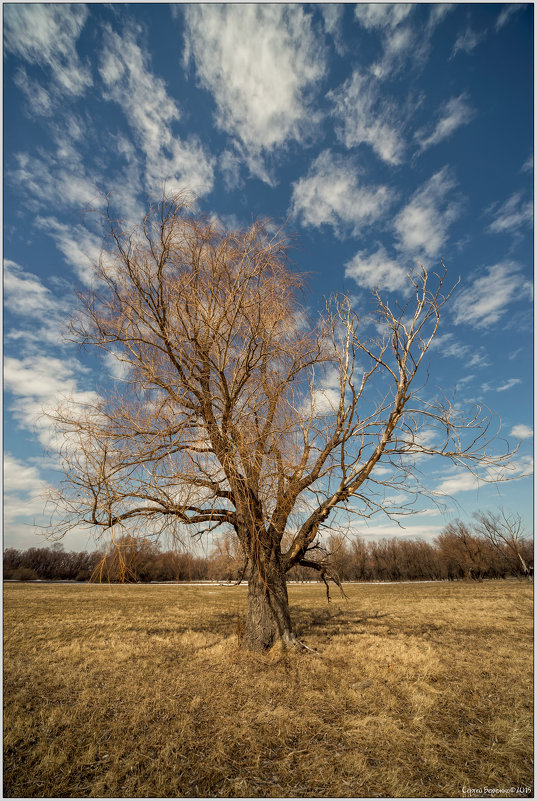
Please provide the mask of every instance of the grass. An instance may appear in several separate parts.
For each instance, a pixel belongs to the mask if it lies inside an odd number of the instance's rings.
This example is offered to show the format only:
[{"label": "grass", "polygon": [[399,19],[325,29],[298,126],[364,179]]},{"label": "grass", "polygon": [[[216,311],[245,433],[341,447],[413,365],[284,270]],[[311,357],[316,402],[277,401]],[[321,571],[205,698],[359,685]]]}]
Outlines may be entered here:
[{"label": "grass", "polygon": [[243,654],[237,647],[237,619],[245,607],[246,589],[190,586],[6,585],[4,589],[4,794],[9,797],[467,797],[466,787],[494,797],[533,796],[532,737],[532,587],[523,582],[501,582],[347,586],[348,600],[335,597],[328,607],[322,585],[289,587],[298,635],[319,654],[273,651],[264,657]]}]

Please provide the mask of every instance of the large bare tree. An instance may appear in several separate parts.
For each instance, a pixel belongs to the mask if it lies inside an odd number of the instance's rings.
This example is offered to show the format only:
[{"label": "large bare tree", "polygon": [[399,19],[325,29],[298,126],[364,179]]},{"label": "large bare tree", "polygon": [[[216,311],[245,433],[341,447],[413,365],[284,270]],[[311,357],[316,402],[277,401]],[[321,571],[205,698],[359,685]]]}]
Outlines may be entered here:
[{"label": "large bare tree", "polygon": [[440,454],[477,472],[494,460],[487,453],[487,416],[478,409],[468,415],[451,403],[421,396],[415,381],[436,331],[444,303],[443,276],[429,276],[422,267],[409,280],[409,301],[402,307],[393,307],[376,292],[374,317],[366,321],[374,336],[364,337],[351,301],[345,295],[328,300],[325,312],[312,322],[300,300],[303,281],[288,265],[289,240],[268,222],[256,222],[245,230],[229,231],[190,209],[187,196],[173,196],[151,206],[141,225],[128,232],[108,213],[104,254],[96,269],[94,289],[84,294],[70,330],[76,341],[112,352],[125,365],[125,376],[116,389],[91,406],[65,401],[52,415],[64,441],[61,451],[65,479],[51,498],[55,506],[54,531],[59,535],[80,524],[111,534],[139,531],[141,537],[229,530],[238,538],[244,557],[248,588],[248,605],[243,644],[250,649],[268,649],[275,641],[294,642],[285,575],[295,564],[315,565],[322,573],[326,567],[318,549],[320,527],[343,511],[365,515],[406,510],[400,492],[415,489],[415,458]]}]

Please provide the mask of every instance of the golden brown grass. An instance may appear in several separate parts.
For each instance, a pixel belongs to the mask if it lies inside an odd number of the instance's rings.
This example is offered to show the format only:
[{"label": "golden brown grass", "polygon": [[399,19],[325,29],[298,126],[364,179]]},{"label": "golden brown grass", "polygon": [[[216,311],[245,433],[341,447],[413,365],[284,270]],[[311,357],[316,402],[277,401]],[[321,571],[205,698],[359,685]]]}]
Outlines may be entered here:
[{"label": "golden brown grass", "polygon": [[532,587],[515,582],[348,586],[348,601],[335,597],[328,608],[321,585],[290,587],[290,595],[299,636],[320,654],[273,651],[265,657],[246,655],[237,649],[237,616],[245,608],[245,587],[6,585],[4,592],[5,729],[4,790],[7,797],[178,797],[191,796],[281,797],[462,796],[464,788],[508,790],[494,796],[532,795]]}]

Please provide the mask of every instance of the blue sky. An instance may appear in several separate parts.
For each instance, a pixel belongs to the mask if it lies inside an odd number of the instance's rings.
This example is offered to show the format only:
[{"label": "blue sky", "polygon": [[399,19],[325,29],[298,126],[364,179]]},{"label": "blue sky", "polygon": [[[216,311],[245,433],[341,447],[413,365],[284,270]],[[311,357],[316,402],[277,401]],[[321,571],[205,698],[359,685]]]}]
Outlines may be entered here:
[{"label": "blue sky", "polygon": [[[456,394],[457,400],[485,402],[501,419],[501,436],[519,448],[511,467],[512,477],[531,472],[533,439],[532,358],[533,192],[533,4],[400,5],[164,5],[4,5],[4,416],[5,546],[28,547],[43,541],[31,524],[44,522],[41,490],[60,479],[49,452],[54,436],[41,412],[65,393],[90,398],[113,378],[114,364],[62,341],[61,329],[76,301],[76,291],[88,287],[101,243],[94,215],[85,212],[102,204],[102,194],[110,191],[125,219],[138,219],[148,198],[158,197],[165,181],[168,189],[191,187],[200,198],[200,207],[231,225],[245,225],[258,215],[284,221],[299,241],[292,255],[297,270],[308,271],[312,309],[333,291],[347,291],[359,306],[375,285],[394,296],[405,292],[405,277],[417,260],[435,270],[443,257],[451,284],[461,278],[430,356],[430,385]],[[400,529],[384,518],[355,529],[368,537],[410,535],[431,539],[454,517],[469,519],[477,508],[521,512],[529,532],[532,524],[532,479],[525,476],[504,484],[478,484],[473,476],[445,463],[425,477],[429,488],[445,496],[443,512],[426,505]],[[93,548],[85,533],[71,533],[65,549]]]}]

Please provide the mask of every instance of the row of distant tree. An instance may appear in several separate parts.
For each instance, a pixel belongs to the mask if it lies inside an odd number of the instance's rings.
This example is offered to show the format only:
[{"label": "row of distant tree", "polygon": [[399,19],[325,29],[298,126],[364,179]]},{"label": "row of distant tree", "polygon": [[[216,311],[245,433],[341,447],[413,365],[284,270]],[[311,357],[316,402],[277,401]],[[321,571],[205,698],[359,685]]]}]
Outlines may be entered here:
[{"label": "row of distant tree", "polygon": [[[332,534],[324,546],[313,550],[309,558],[327,565],[327,576],[335,575],[342,581],[456,580],[463,579],[505,578],[511,576],[531,576],[533,572],[533,542],[523,535],[519,518],[508,518],[501,513],[479,515],[471,527],[459,521],[447,526],[432,543],[416,539],[394,538],[368,542],[360,538],[347,539],[342,534]],[[180,550],[162,550],[157,543],[124,535],[106,552],[66,552],[61,545],[23,550],[9,548],[4,551],[4,579],[26,580],[125,581],[129,582],[218,580],[225,581],[237,580],[243,571],[244,562],[235,537],[223,537],[208,556],[202,558]],[[290,580],[305,581],[319,578],[320,572],[304,566],[296,566],[287,574]]]}]

